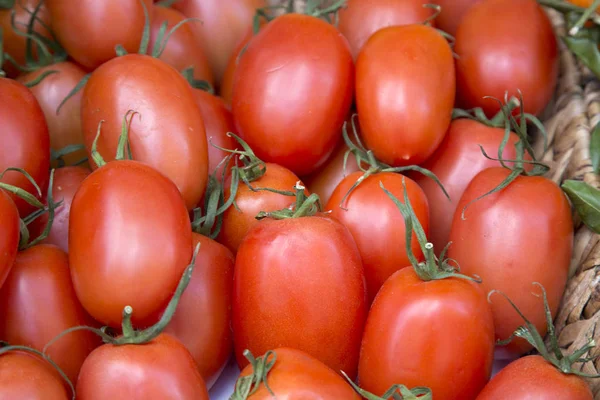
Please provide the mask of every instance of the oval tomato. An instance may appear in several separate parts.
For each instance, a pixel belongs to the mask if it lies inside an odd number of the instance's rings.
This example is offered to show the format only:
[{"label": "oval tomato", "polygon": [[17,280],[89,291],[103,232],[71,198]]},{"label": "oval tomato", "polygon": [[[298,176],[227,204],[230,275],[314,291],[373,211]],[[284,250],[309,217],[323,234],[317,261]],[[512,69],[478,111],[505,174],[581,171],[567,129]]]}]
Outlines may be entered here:
[{"label": "oval tomato", "polygon": [[359,252],[349,231],[338,222],[323,215],[279,220],[263,220],[250,231],[241,244],[237,254],[234,275],[233,316],[234,345],[237,362],[242,368],[248,364],[242,353],[248,348],[253,354],[263,354],[270,349],[279,346],[292,347],[306,352],[324,363],[337,372],[344,371],[350,376],[355,376],[357,367],[359,347],[367,310],[365,281]]},{"label": "oval tomato", "polygon": [[[369,301],[373,300],[382,284],[397,270],[411,264],[406,251],[404,218],[392,200],[380,188],[380,181],[395,196],[400,199],[404,198],[403,177],[406,182],[407,193],[416,215],[427,235],[429,231],[429,204],[424,192],[414,181],[399,174],[390,172],[374,174],[368,177],[357,187],[350,194],[342,204],[343,199],[363,173],[355,172],[346,177],[336,188],[326,206],[326,210],[330,210],[332,216],[345,225],[350,231],[358,247],[364,267]],[[411,247],[414,254],[420,261],[424,256],[413,232]]]},{"label": "oval tomato", "polygon": [[4,190],[0,189],[0,225],[3,229],[0,229],[0,288],[2,288],[16,257],[19,244],[20,234],[20,229],[19,212],[10,196]]},{"label": "oval tomato", "polygon": [[[53,30],[61,44],[72,58],[78,63],[89,70],[93,70],[105,62],[116,57],[115,46],[122,45],[128,53],[137,52],[141,41],[145,22],[144,9],[141,0],[105,0],[101,1],[89,0],[46,0],[53,24]],[[153,3],[153,0],[143,0],[149,14]]]},{"label": "oval tomato", "polygon": [[108,163],[91,174],[84,180],[72,201],[69,224],[69,260],[73,282],[78,297],[85,309],[98,321],[114,327],[120,327],[123,308],[129,304],[134,310],[133,318],[134,324],[153,323],[147,318],[153,318],[168,301],[176,287],[187,264],[192,258],[191,233],[191,224],[182,198],[175,185],[163,175],[148,166],[136,161],[116,161]]},{"label": "oval tomato", "polygon": [[181,192],[189,209],[194,208],[200,200],[206,187],[208,176],[208,164],[207,143],[201,114],[194,100],[192,90],[187,81],[172,67],[157,59],[145,55],[132,54],[112,59],[94,71],[84,89],[81,109],[84,139],[88,153],[97,134],[98,126],[101,120],[105,121],[102,126],[102,132],[98,141],[98,150],[106,160],[114,159],[124,117],[130,109],[140,113],[132,116],[129,134],[130,145],[133,158],[151,166],[165,175],[175,183]]},{"label": "oval tomato", "polygon": [[384,393],[392,384],[400,382],[408,387],[423,386],[430,388],[435,399],[473,399],[489,380],[492,370],[494,350],[494,327],[491,309],[485,294],[477,284],[460,278],[448,278],[439,280],[423,281],[418,277],[413,268],[404,268],[395,273],[385,282],[374,301],[368,316],[361,347],[359,369],[359,381],[362,388],[374,393]]},{"label": "oval tomato", "polygon": [[208,392],[204,382],[197,369],[193,359],[187,350],[178,340],[167,334],[162,334],[150,342],[142,345],[131,344],[118,346],[110,344],[106,344],[93,351],[84,363],[76,388],[77,400],[88,400],[114,398],[145,399],[171,399],[175,393],[178,400],[209,400]]},{"label": "oval tomato", "polygon": [[219,87],[219,94],[227,106],[231,107],[232,102],[234,77],[238,64],[240,55],[243,49],[254,35],[253,29],[251,27],[241,39],[234,49],[226,65]]},{"label": "oval tomato", "polygon": [[508,96],[517,96],[519,91],[523,94],[525,112],[536,115],[542,111],[552,97],[557,81],[559,68],[558,59],[559,55],[556,38],[548,16],[535,0],[487,0],[473,6],[464,17],[457,31],[454,50],[459,57],[456,62],[457,88],[458,100],[462,108],[481,107],[490,117],[500,109],[499,103],[482,97],[490,95],[502,100],[508,90]]},{"label": "oval tomato", "polygon": [[193,233],[193,246],[201,244],[200,250],[197,255],[195,268],[190,281],[178,304],[176,312],[164,332],[171,334],[181,341],[191,353],[206,384],[209,389],[213,386],[229,360],[233,347],[233,339],[231,329],[231,301],[233,286],[233,280],[234,256],[226,247],[207,237]]},{"label": "oval tomato", "polygon": [[[86,313],[76,297],[71,280],[67,254],[55,246],[49,245],[37,245],[19,253],[9,275],[0,291],[0,337],[14,345],[26,345],[42,351],[47,343],[68,328],[84,325],[93,325],[93,321]],[[87,331],[77,331],[64,336],[48,348],[48,355],[67,375],[72,382],[76,381],[82,364],[91,351],[100,344],[100,340],[94,333]]]},{"label": "oval tomato", "polygon": [[435,22],[437,27],[453,36],[456,34],[458,27],[464,16],[471,7],[482,0],[436,0],[435,4],[439,5],[441,8],[440,14],[436,17]]},{"label": "oval tomato", "polygon": [[423,6],[430,3],[426,0],[348,0],[345,7],[339,10],[339,22],[338,27],[341,33],[348,39],[353,57],[356,59],[360,51],[369,38],[380,29],[392,26],[396,26],[422,23],[433,15],[434,11]]},{"label": "oval tomato", "polygon": [[[469,184],[456,208],[449,239],[452,243],[447,256],[457,261],[463,274],[481,276],[484,291],[497,290],[504,292],[536,327],[542,336],[546,335],[547,327],[542,300],[533,294],[533,283],[538,282],[546,289],[550,311],[555,315],[566,284],[573,244],[573,225],[569,202],[559,186],[544,177],[534,177],[520,176],[505,189],[470,204],[464,215],[466,219],[461,219],[462,211],[467,204],[498,186],[511,172],[507,168],[495,167],[480,172]],[[492,304],[497,339],[507,339],[522,323],[522,319],[506,300],[495,299]],[[508,345],[497,348],[497,357],[508,358],[522,354],[532,347],[522,339],[516,339]]]},{"label": "oval tomato", "polygon": [[[315,17],[298,14],[285,14],[268,23],[249,43],[239,62],[234,79],[232,111],[239,135],[244,139],[261,159],[281,165],[300,175],[308,174],[324,164],[340,139],[340,129],[350,109],[353,89],[352,79],[354,69],[347,42],[335,27]],[[306,43],[314,44],[306,47]]]},{"label": "oval tomato", "polygon": [[455,81],[454,62],[451,48],[443,37],[433,28],[422,25],[408,25],[381,29],[375,33],[366,43],[357,59],[356,66],[356,102],[362,134],[366,147],[371,150],[378,159],[387,164],[396,166],[422,163],[434,152],[441,142],[450,123],[455,95]]}]

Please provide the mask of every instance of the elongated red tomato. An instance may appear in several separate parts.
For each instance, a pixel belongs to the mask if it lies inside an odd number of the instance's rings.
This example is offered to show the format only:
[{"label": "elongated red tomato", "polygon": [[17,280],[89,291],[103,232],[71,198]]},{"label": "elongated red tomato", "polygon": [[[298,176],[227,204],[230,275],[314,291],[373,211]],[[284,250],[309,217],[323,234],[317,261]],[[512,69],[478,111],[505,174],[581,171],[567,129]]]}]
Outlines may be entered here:
[{"label": "elongated red tomato", "polygon": [[353,64],[347,41],[333,26],[315,17],[298,14],[286,14],[268,23],[249,43],[239,62],[234,78],[232,110],[239,134],[263,161],[280,164],[299,175],[308,174],[322,165],[333,151],[340,137],[340,129],[350,109],[353,90]]},{"label": "elongated red tomato", "polygon": [[98,142],[98,151],[108,160],[114,159],[124,116],[130,109],[140,113],[132,117],[129,139],[133,158],[149,165],[161,172],[174,182],[182,193],[187,207],[191,209],[197,205],[205,190],[208,174],[208,162],[207,143],[201,114],[194,100],[191,87],[176,70],[162,61],[145,55],[130,54],[110,61],[95,70],[84,89],[81,112],[85,144],[89,153],[101,119],[105,121],[102,126],[102,132]]},{"label": "elongated red tomato", "polygon": [[340,31],[348,40],[352,54],[355,59],[367,40],[376,32],[381,29],[386,27],[421,23],[433,15],[434,10],[423,6],[429,3],[425,0],[348,0],[345,7],[339,11],[339,23],[338,27]]},{"label": "elongated red tomato", "polygon": [[196,259],[196,266],[189,284],[181,298],[175,313],[165,331],[179,339],[191,353],[206,384],[207,388],[211,388],[218,378],[230,358],[233,348],[233,339],[231,329],[231,303],[233,283],[234,256],[226,247],[207,237],[193,233],[193,247],[200,243],[201,247]]},{"label": "elongated red tomato", "polygon": [[486,384],[491,375],[494,351],[494,327],[492,313],[485,294],[476,283],[457,278],[450,278],[425,282],[420,280],[413,268],[404,268],[392,275],[383,285],[370,310],[362,341],[358,378],[362,388],[373,393],[384,393],[392,384],[400,382],[408,387],[422,386],[429,387],[437,400],[473,399]]},{"label": "elongated red tomato", "polygon": [[13,264],[16,257],[19,243],[20,233],[20,223],[18,210],[10,196],[4,190],[0,189],[0,225],[3,229],[0,229],[0,288],[1,288]]},{"label": "elongated red tomato", "polygon": [[[380,173],[369,176],[342,202],[344,197],[363,173],[355,172],[346,177],[335,189],[325,208],[330,211],[332,216],[344,224],[351,232],[359,249],[364,268],[369,298],[372,302],[382,284],[397,270],[411,265],[406,252],[404,220],[393,201],[380,188],[380,182],[397,198],[402,199],[404,195],[403,176],[396,173]],[[428,201],[423,191],[413,180],[404,177],[409,198],[416,215],[426,234],[429,232],[429,210]],[[415,235],[413,233],[411,246],[413,253],[421,260],[423,255]]]},{"label": "elongated red tomato", "polygon": [[[551,312],[555,315],[566,284],[573,243],[573,225],[569,203],[565,195],[558,186],[547,178],[520,176],[506,188],[471,204],[465,211],[465,220],[461,219],[461,212],[467,204],[495,187],[509,175],[509,169],[494,167],[480,172],[469,184],[456,208],[449,239],[453,242],[447,255],[458,262],[463,274],[480,276],[485,291],[498,290],[504,292],[536,327],[543,337],[547,328],[542,299],[534,294],[534,281],[542,284],[546,291]],[[522,319],[507,301],[500,298],[493,298],[492,305],[497,339],[506,339],[523,323]],[[522,354],[532,348],[523,339],[516,339],[508,345],[498,347],[497,357],[507,358]]]},{"label": "elongated red tomato", "polygon": [[[347,382],[340,375],[317,359],[302,351],[291,348],[282,347],[274,350],[275,362],[267,375],[268,386],[277,398],[305,398],[325,400],[334,400],[338,399],[357,400],[362,399]],[[263,383],[255,393],[250,396],[250,400],[268,400],[274,397]],[[247,376],[255,372],[252,366],[248,364],[241,373],[240,377]]]},{"label": "elongated red tomato", "polygon": [[167,334],[161,334],[149,343],[142,345],[128,345],[118,346],[106,344],[93,351],[83,365],[76,389],[78,400],[97,400],[110,398],[145,399],[166,399],[175,398],[179,400],[208,400],[209,396],[204,382],[197,369],[193,359],[185,347],[175,338]]},{"label": "elongated red tomato", "polygon": [[[484,96],[492,96],[502,100],[508,90],[508,96],[517,96],[519,91],[523,94],[525,112],[538,115],[550,100],[557,82],[558,72],[558,50],[556,38],[548,16],[535,0],[486,0],[473,6],[463,18],[457,32],[454,50],[458,56],[456,64],[458,101],[463,108],[482,107],[489,116],[495,114],[500,108],[497,102],[484,99]],[[485,35],[480,34],[485,30]]]},{"label": "elongated red tomato", "polygon": [[[108,60],[116,57],[115,46],[121,44],[127,52],[137,52],[142,38],[145,20],[142,2],[138,0],[105,0],[101,1],[91,0],[46,0],[46,5],[49,10],[53,24],[54,32],[61,44],[72,58],[87,69],[92,70]],[[142,0],[150,14],[152,0]]]},{"label": "elongated red tomato", "polygon": [[78,297],[85,309],[98,321],[114,327],[120,327],[123,308],[128,304],[134,309],[133,320],[134,324],[154,323],[146,320],[155,316],[170,298],[192,256],[191,235],[191,224],[182,198],[175,185],[163,175],[148,166],[136,161],[113,161],[91,173],[81,185],[72,202],[69,224],[69,260],[73,282]]},{"label": "elongated red tomato", "polygon": [[444,38],[433,28],[421,24],[385,28],[375,33],[366,43],[356,61],[356,103],[360,121],[362,136],[366,145],[378,159],[389,165],[396,166],[422,163],[433,153],[442,141],[450,122],[455,96],[455,75],[452,51]]},{"label": "elongated red tomato", "polygon": [[[0,173],[10,167],[20,168],[28,172],[44,193],[47,186],[50,154],[50,142],[48,128],[41,108],[31,91],[22,84],[10,79],[0,78],[0,122],[2,126],[0,133]],[[37,195],[33,185],[26,176],[18,172],[9,171],[2,177],[1,182],[19,187],[33,195]],[[33,207],[20,198],[11,194],[11,196],[23,218],[33,211]]]},{"label": "elongated red tomato", "polygon": [[435,4],[439,5],[441,8],[440,14],[436,17],[435,22],[437,27],[453,36],[456,34],[458,27],[464,16],[471,7],[482,0],[436,0]]},{"label": "elongated red tomato", "polygon": [[[93,321],[86,313],[76,297],[71,280],[67,254],[54,245],[37,245],[18,254],[16,261],[4,285],[0,291],[0,337],[13,345],[26,345],[41,351],[47,343],[68,328],[84,325],[94,325]],[[59,365],[72,381],[76,381],[82,364],[91,351],[101,343],[96,335],[88,331],[78,331],[66,335],[53,344],[48,350],[48,355]]]},{"label": "elongated red tomato", "polygon": [[262,354],[278,346],[292,347],[306,352],[324,363],[337,372],[343,370],[350,376],[355,376],[357,368],[359,347],[367,310],[365,281],[359,252],[349,231],[337,221],[323,215],[297,218],[261,221],[247,234],[237,253],[234,275],[233,316],[234,345],[237,362],[242,368],[249,363],[242,354],[247,348],[254,354]]},{"label": "elongated red tomato", "polygon": [[593,394],[586,382],[579,377],[563,373],[539,355],[532,355],[518,359],[502,369],[486,386],[476,400],[532,399],[530,398],[544,399],[593,400]]}]

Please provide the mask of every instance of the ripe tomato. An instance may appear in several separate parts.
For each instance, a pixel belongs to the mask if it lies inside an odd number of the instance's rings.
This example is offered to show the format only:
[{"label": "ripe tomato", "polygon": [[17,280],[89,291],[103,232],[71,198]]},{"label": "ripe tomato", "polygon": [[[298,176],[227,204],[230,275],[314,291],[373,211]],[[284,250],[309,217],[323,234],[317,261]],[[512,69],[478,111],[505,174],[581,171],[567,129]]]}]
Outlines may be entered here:
[{"label": "ripe tomato", "polygon": [[422,25],[408,25],[381,29],[368,40],[357,59],[356,66],[356,103],[359,116],[362,135],[367,148],[371,150],[378,159],[387,164],[396,166],[422,163],[434,152],[441,142],[450,123],[455,95],[455,82],[454,61],[450,47],[444,38],[433,28]]},{"label": "ripe tomato", "polygon": [[85,309],[98,321],[114,327],[120,327],[123,308],[129,304],[134,310],[133,318],[134,324],[141,322],[156,314],[166,304],[176,287],[187,264],[192,258],[191,233],[191,224],[182,198],[175,185],[163,175],[148,166],[136,161],[115,161],[106,164],[89,175],[81,185],[72,201],[69,224],[69,260],[73,282],[78,297]]},{"label": "ripe tomato", "polygon": [[436,0],[435,4],[441,6],[441,13],[436,17],[435,22],[437,27],[453,36],[455,36],[459,25],[467,11],[475,4],[483,0]]},{"label": "ripe tomato", "polygon": [[460,278],[450,278],[422,282],[413,268],[403,268],[390,277],[381,288],[370,310],[365,328],[360,355],[359,380],[362,388],[374,393],[383,393],[393,384],[400,382],[408,387],[423,386],[430,388],[436,399],[473,399],[485,385],[491,375],[494,351],[494,327],[492,313],[485,294],[477,284]]},{"label": "ripe tomato", "polygon": [[459,104],[465,108],[482,107],[488,116],[494,114],[500,109],[496,102],[483,99],[484,95],[503,99],[507,90],[509,96],[516,96],[519,89],[523,95],[525,112],[538,115],[550,100],[557,82],[558,72],[558,50],[556,38],[548,16],[535,0],[487,0],[473,6],[464,17],[457,31],[454,50],[459,56],[456,62],[457,90]]},{"label": "ripe tomato", "polygon": [[241,39],[234,49],[227,63],[221,79],[219,90],[219,94],[227,106],[231,108],[233,92],[233,84],[235,72],[237,68],[240,54],[246,45],[254,35],[252,27],[251,27]]},{"label": "ripe tomato", "polygon": [[[270,212],[282,209],[294,204],[294,197],[263,190],[259,191],[253,191],[244,183],[240,181],[235,199],[238,209],[232,206],[225,211],[220,232],[218,237],[218,241],[228,247],[232,252],[236,253],[243,239],[252,227],[259,223],[255,218],[260,211]],[[300,179],[289,170],[276,164],[266,163],[266,173],[259,179],[251,183],[253,188],[269,188],[282,191],[292,191],[294,186]],[[231,185],[227,184],[225,190],[225,199],[229,198]]]},{"label": "ripe tomato", "polygon": [[426,0],[347,0],[346,7],[339,10],[339,23],[338,27],[341,33],[348,39],[353,57],[356,59],[360,51],[369,38],[376,32],[381,29],[386,27],[421,23],[433,15],[434,11],[423,6],[430,3]]},{"label": "ripe tomato", "polygon": [[[284,347],[273,350],[275,361],[266,378],[269,387],[277,398],[305,398],[327,400],[343,399],[352,400],[360,400],[361,398],[347,382],[336,372],[317,359],[302,351],[291,348]],[[252,400],[269,400],[273,397],[265,385],[261,384],[258,390],[248,398]],[[255,372],[251,364],[242,369],[240,377],[249,376]],[[265,361],[270,362],[272,357]]]},{"label": "ripe tomato", "polygon": [[528,398],[549,399],[593,400],[592,392],[584,380],[574,375],[564,374],[542,357],[538,355],[530,355],[514,361],[504,368],[490,381],[479,395],[476,400],[530,399]]},{"label": "ripe tomato", "polygon": [[[58,72],[48,76],[38,84],[30,89],[37,100],[44,114],[48,127],[50,138],[50,146],[55,152],[69,145],[83,144],[83,138],[81,122],[81,91],[67,101],[60,110],[59,114],[55,114],[60,104],[85,75],[84,71],[77,65],[71,62],[64,62],[40,68],[34,72],[22,75],[17,80],[23,83],[31,82],[45,72],[52,70]],[[85,157],[85,151],[81,150],[64,157],[66,163],[71,164],[80,160]]]},{"label": "ripe tomato", "polygon": [[175,183],[183,195],[187,208],[192,209],[197,205],[205,189],[208,176],[208,163],[207,144],[202,117],[193,97],[192,90],[187,81],[173,68],[159,60],[145,55],[132,54],[113,59],[94,71],[83,92],[82,105],[82,120],[85,143],[89,153],[101,119],[105,121],[98,143],[98,151],[108,160],[114,158],[124,117],[129,110],[137,111],[139,115],[132,116],[129,138],[133,158],[151,166],[165,175]]},{"label": "ripe tomato", "polygon": [[584,8],[588,8],[593,4],[593,0],[566,0],[570,3],[578,6]]},{"label": "ripe tomato", "polygon": [[248,363],[242,352],[248,348],[253,354],[263,354],[270,349],[279,346],[292,347],[306,352],[324,363],[337,372],[344,371],[350,376],[355,376],[357,367],[360,342],[367,310],[365,280],[359,252],[349,231],[339,222],[324,216],[309,216],[280,220],[263,220],[250,231],[241,244],[237,254],[234,275],[233,316],[234,345],[237,362],[243,369]]},{"label": "ripe tomato", "polygon": [[139,399],[169,399],[176,395],[177,400],[208,400],[209,398],[205,383],[199,373],[192,357],[185,347],[176,339],[167,334],[162,334],[150,342],[142,345],[130,344],[117,346],[110,344],[106,344],[93,351],[84,363],[76,388],[77,400],[89,400],[113,398],[118,399],[124,398]]},{"label": "ripe tomato", "polygon": [[226,247],[207,237],[193,233],[193,248],[200,242],[201,246],[196,259],[196,265],[191,279],[177,306],[177,310],[164,332],[171,334],[181,341],[194,357],[200,373],[209,389],[215,383],[228,361],[233,350],[233,339],[231,329],[231,301],[233,286],[233,280],[234,256]]},{"label": "ripe tomato", "polygon": [[[30,90],[18,82],[0,77],[0,120],[2,124],[2,130],[0,130],[0,173],[10,167],[18,167],[28,172],[40,187],[43,193],[47,186],[50,154],[50,148],[48,128],[40,105]],[[5,174],[1,182],[19,187],[36,196],[34,187],[24,174],[11,171]],[[26,216],[35,209],[22,199],[10,194],[17,207],[22,218]]]},{"label": "ripe tomato", "polygon": [[[188,21],[177,29],[169,38],[166,47],[159,58],[179,71],[194,66],[194,78],[200,80],[204,80],[214,85],[213,74],[210,68],[209,62],[203,50],[199,41],[194,33],[193,25],[202,23],[198,21]],[[160,30],[161,26],[166,20],[167,24],[167,33],[176,25],[186,19],[184,15],[174,9],[153,5],[151,11],[152,23],[150,41],[150,51],[154,50],[154,45]]]},{"label": "ripe tomato", "polygon": [[[89,70],[93,70],[103,63],[116,57],[115,46],[121,44],[127,52],[137,52],[141,41],[145,20],[143,5],[140,0],[105,0],[101,1],[89,0],[46,0],[46,4],[51,16],[54,32],[61,44],[75,61]],[[153,3],[153,0],[143,0],[149,14]]]},{"label": "ripe tomato", "polygon": [[[543,177],[532,177],[520,176],[506,188],[471,204],[465,211],[465,220],[461,219],[462,211],[467,204],[494,188],[510,174],[508,169],[497,167],[484,170],[475,176],[466,189],[456,208],[449,239],[453,242],[447,255],[458,262],[463,274],[480,276],[483,281],[482,286],[486,292],[497,290],[504,292],[536,327],[541,335],[545,336],[547,328],[542,300],[533,294],[532,282],[539,282],[546,290],[551,312],[555,315],[566,284],[573,243],[573,225],[569,203],[565,195],[555,183]],[[506,300],[495,299],[492,304],[497,339],[507,339],[522,323],[522,319]],[[499,358],[508,358],[522,354],[532,348],[523,339],[517,339],[508,345],[499,347],[497,353]]]},{"label": "ripe tomato", "polygon": [[72,398],[63,380],[56,370],[46,361],[39,357],[29,353],[21,351],[11,351],[0,355],[0,399],[33,399],[56,400],[68,400]]},{"label": "ripe tomato", "polygon": [[5,281],[16,257],[19,244],[20,232],[20,223],[18,210],[10,196],[4,190],[0,189],[0,225],[3,229],[0,229],[0,289]]},{"label": "ripe tomato", "polygon": [[[335,27],[315,17],[298,14],[285,14],[268,23],[249,43],[239,62],[234,79],[232,110],[239,135],[245,140],[261,159],[282,165],[299,175],[311,173],[324,163],[333,151],[340,137],[340,129],[350,109],[353,89],[352,79],[354,70],[351,56],[347,42]],[[306,90],[312,87],[319,90]]]},{"label": "ripe tomato", "polygon": [[[67,254],[53,245],[37,245],[19,253],[8,277],[0,292],[0,338],[14,345],[26,345],[41,351],[48,342],[62,332],[71,327],[85,325],[93,325],[93,321],[86,313],[76,297],[71,280]],[[68,376],[72,382],[76,381],[82,364],[91,351],[101,343],[95,334],[88,331],[77,331],[64,336],[48,348],[48,354]]]},{"label": "ripe tomato", "polygon": [[[366,178],[359,186],[355,188],[342,204],[343,199],[363,173],[355,172],[346,177],[335,189],[326,206],[326,210],[331,210],[331,215],[345,225],[351,232],[360,252],[365,272],[369,302],[373,300],[382,284],[397,270],[411,264],[406,251],[404,218],[392,200],[380,188],[380,181],[393,194],[400,199],[404,197],[403,175],[389,172],[375,174]],[[416,215],[427,235],[429,229],[429,204],[424,192],[413,180],[404,177],[409,198]],[[415,234],[413,233],[411,247],[414,254],[420,261],[424,258]],[[340,208],[340,203],[346,210]]]},{"label": "ripe tomato", "polygon": [[230,56],[241,38],[252,26],[254,16],[258,8],[264,8],[267,4],[265,0],[181,0],[174,3],[172,7],[178,10],[189,18],[197,18],[203,21],[202,25],[197,23],[192,26],[201,45],[210,62],[211,68],[214,73],[216,82],[220,82]]}]

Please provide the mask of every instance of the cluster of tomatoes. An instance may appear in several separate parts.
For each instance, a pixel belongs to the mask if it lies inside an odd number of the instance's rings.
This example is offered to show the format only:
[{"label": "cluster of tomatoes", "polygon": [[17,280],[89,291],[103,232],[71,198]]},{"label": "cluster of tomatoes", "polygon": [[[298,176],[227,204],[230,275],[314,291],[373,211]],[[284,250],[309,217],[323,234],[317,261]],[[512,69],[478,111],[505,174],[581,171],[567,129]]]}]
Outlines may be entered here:
[{"label": "cluster of tomatoes", "polygon": [[[573,243],[571,205],[560,187],[543,175],[549,169],[536,159],[531,140],[545,137],[538,117],[552,98],[558,75],[558,43],[545,10],[534,0],[404,0],[306,1],[300,11],[293,0],[273,6],[262,0],[179,0],[21,0],[0,2],[3,77],[0,86],[0,398],[63,399],[205,399],[233,353],[242,371],[231,398],[374,399],[592,399],[592,392],[574,367],[595,344],[591,342],[573,356],[561,353],[551,326],[567,281]],[[490,381],[494,360],[514,360]],[[540,355],[522,356],[535,348]]]}]

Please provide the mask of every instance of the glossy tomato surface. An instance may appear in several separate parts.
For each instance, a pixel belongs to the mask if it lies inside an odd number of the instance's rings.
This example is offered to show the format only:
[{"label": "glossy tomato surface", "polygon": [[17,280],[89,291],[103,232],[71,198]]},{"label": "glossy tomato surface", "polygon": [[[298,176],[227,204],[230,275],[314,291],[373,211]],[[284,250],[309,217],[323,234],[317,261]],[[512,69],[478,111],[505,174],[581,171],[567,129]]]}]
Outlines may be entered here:
[{"label": "glossy tomato surface", "polygon": [[475,4],[483,0],[436,0],[435,4],[439,5],[441,8],[441,12],[435,19],[436,26],[440,29],[454,36],[464,16],[471,7]]},{"label": "glossy tomato surface", "polygon": [[9,272],[12,267],[16,257],[19,244],[20,234],[20,223],[18,210],[11,198],[5,191],[0,189],[0,225],[3,229],[0,229],[0,288],[1,288]]}]

